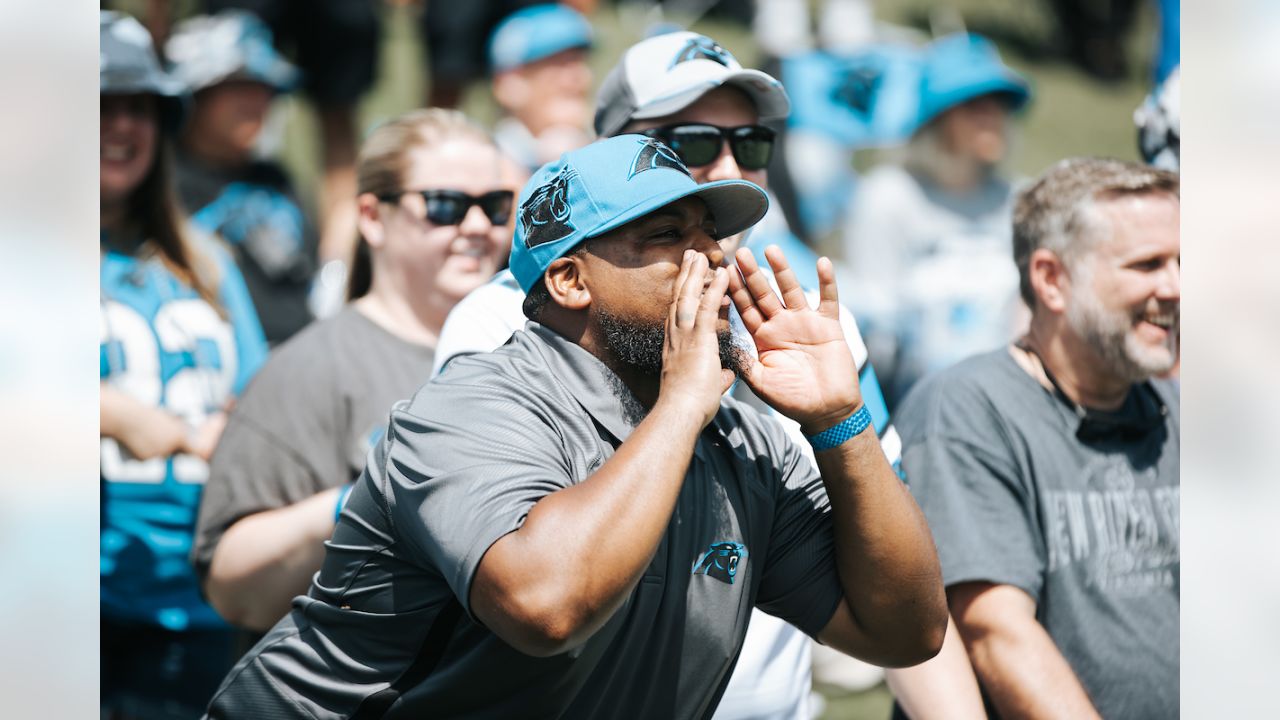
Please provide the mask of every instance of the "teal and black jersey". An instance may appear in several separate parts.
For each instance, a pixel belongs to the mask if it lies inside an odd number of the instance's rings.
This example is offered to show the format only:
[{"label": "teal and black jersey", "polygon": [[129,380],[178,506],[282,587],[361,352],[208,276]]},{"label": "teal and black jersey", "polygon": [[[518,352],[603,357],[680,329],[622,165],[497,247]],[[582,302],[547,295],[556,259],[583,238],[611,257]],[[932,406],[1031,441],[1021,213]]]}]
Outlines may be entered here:
[{"label": "teal and black jersey", "polygon": [[[148,405],[162,408],[197,428],[236,395],[266,358],[267,346],[241,275],[225,250],[210,243],[201,249],[217,259],[220,313],[155,257],[139,258],[104,249],[101,261],[100,381]],[[154,624],[173,630],[224,626],[220,618],[202,600],[188,559],[197,508],[209,468],[201,458],[183,454],[140,461],[113,438],[100,438],[101,499],[101,613],[114,619]]]}]

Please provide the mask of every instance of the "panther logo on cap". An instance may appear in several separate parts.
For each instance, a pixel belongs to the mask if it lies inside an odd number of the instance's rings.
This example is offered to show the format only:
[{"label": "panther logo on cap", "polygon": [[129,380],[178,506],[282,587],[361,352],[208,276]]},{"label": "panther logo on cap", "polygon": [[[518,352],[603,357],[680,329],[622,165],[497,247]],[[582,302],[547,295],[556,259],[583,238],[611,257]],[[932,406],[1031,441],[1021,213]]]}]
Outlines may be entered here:
[{"label": "panther logo on cap", "polygon": [[547,243],[560,240],[572,234],[577,230],[570,221],[571,205],[568,199],[568,181],[577,173],[569,167],[565,167],[552,179],[536,189],[520,207],[519,221],[523,230],[526,247],[530,248]]},{"label": "panther logo on cap", "polygon": [[681,63],[698,59],[710,60],[728,68],[734,60],[733,56],[715,40],[705,36],[698,36],[687,41],[686,43],[676,55],[670,67],[674,67]]},{"label": "panther logo on cap", "polygon": [[845,105],[862,117],[869,118],[882,80],[882,74],[877,68],[861,67],[849,70],[843,73],[831,94],[832,100]]},{"label": "panther logo on cap", "polygon": [[628,178],[629,179],[640,173],[657,168],[668,168],[677,170],[692,178],[690,171],[675,153],[666,145],[655,139],[648,139],[641,142],[641,147],[632,165]]},{"label": "panther logo on cap", "polygon": [[734,542],[718,542],[711,545],[698,562],[694,564],[692,574],[703,574],[717,579],[728,584],[733,584],[738,570],[747,553],[745,546]]}]

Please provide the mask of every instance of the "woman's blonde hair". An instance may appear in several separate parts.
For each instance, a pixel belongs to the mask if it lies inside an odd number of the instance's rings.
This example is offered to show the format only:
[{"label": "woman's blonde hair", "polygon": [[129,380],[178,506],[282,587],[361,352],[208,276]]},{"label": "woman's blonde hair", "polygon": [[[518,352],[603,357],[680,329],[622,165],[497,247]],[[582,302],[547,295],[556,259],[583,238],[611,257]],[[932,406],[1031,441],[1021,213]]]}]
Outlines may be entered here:
[{"label": "woman's blonde hair", "polygon": [[[491,147],[496,147],[492,138],[487,132],[459,111],[439,108],[427,108],[407,112],[373,129],[363,143],[356,164],[358,194],[369,193],[379,197],[396,194],[404,190],[403,183],[409,169],[411,151],[419,148],[436,146],[452,140],[469,140]],[[372,264],[367,243],[359,237],[349,278],[347,298],[353,300],[367,293],[372,283]]]}]

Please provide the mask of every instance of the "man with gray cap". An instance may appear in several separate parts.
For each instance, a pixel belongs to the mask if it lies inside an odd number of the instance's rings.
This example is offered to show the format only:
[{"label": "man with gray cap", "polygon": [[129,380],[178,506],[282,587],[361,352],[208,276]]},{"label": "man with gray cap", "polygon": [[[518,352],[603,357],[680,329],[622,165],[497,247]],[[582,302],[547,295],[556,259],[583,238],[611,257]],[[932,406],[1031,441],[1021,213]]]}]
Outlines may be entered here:
[{"label": "man with gray cap", "polygon": [[[529,326],[496,352],[466,357],[394,410],[388,430],[350,496],[310,592],[233,670],[210,704],[209,717],[399,717],[709,717],[728,681],[753,605],[768,609],[833,647],[883,665],[914,665],[937,653],[947,624],[938,569],[928,527],[879,447],[840,327],[833,266],[819,260],[820,303],[811,308],[780,251],[769,251],[781,298],[747,251],[738,253],[739,270],[725,267],[717,238],[744,230],[762,217],[768,203],[761,189],[740,179],[698,185],[673,151],[652,138],[629,134],[593,143],[538,171],[522,193],[510,268],[528,298]],[[772,421],[722,394],[736,377],[801,426],[817,457],[817,469]],[[754,359],[737,349],[727,324],[730,297],[757,349]]]},{"label": "man with gray cap", "polygon": [[274,98],[296,86],[300,73],[273,48],[270,29],[256,16],[241,10],[226,10],[214,16],[195,16],[179,24],[165,47],[175,75],[194,96],[194,108],[178,147],[176,169],[178,193],[198,227],[221,236],[229,245],[246,280],[267,340],[275,346],[312,320],[306,300],[316,268],[317,236],[295,195],[288,175],[278,163],[257,156],[257,143]]}]

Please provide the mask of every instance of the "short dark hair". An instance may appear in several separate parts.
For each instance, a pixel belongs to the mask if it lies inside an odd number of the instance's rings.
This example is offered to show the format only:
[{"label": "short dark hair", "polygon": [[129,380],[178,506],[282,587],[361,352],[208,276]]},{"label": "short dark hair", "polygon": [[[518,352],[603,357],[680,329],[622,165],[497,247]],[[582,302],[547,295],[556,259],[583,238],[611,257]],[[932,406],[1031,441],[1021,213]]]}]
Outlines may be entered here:
[{"label": "short dark hair", "polygon": [[544,280],[541,276],[526,295],[522,305],[522,313],[531,321],[540,322],[542,311],[550,300],[550,296],[545,284]]},{"label": "short dark hair", "polygon": [[1060,161],[1018,195],[1013,212],[1013,256],[1019,272],[1021,297],[1034,310],[1035,295],[1030,280],[1030,257],[1036,249],[1048,248],[1067,263],[1091,249],[1098,229],[1094,203],[1132,195],[1165,194],[1180,198],[1179,174],[1141,164],[1106,158],[1079,157]]}]

